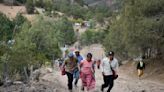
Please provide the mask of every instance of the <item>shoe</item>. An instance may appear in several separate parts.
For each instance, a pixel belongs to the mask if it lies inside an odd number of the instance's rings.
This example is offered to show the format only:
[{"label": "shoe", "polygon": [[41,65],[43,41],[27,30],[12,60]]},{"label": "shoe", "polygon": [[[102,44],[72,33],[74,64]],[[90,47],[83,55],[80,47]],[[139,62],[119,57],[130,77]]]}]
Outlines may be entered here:
[{"label": "shoe", "polygon": [[71,90],[69,90],[69,92],[74,92]]},{"label": "shoe", "polygon": [[104,92],[104,88],[102,86],[101,88],[101,92]]},{"label": "shoe", "polygon": [[82,87],[81,90],[84,91],[84,87]]}]

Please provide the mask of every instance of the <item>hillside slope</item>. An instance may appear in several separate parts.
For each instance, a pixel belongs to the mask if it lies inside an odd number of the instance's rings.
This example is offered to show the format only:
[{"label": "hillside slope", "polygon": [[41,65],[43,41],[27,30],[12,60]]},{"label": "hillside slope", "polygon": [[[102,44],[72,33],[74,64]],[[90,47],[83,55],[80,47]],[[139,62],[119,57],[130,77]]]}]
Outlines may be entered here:
[{"label": "hillside slope", "polygon": [[11,18],[11,19],[16,17],[17,13],[20,13],[24,15],[29,21],[33,21],[35,18],[35,14],[27,14],[25,6],[8,6],[0,3],[0,12],[4,13],[7,17]]},{"label": "hillside slope", "polygon": [[[144,80],[148,80],[157,82],[162,83],[164,84],[164,70],[163,72],[164,68],[164,64],[163,60],[145,60],[146,66],[146,70],[145,68],[144,74],[142,78]],[[120,69],[120,71],[126,71],[125,74],[137,79],[137,72],[136,68],[137,62],[130,62],[126,63],[127,64],[121,66]]]}]

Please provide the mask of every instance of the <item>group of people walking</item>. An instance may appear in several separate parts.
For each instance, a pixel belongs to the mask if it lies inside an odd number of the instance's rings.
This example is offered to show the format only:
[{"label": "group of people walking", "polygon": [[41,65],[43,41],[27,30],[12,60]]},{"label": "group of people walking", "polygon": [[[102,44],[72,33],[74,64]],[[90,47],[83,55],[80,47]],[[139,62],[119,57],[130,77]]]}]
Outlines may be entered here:
[{"label": "group of people walking", "polygon": [[[73,53],[69,53],[68,56],[68,57],[65,61],[62,67],[62,73],[63,75],[67,75],[68,79],[68,88],[70,92],[72,92],[73,87],[73,83],[76,88],[77,86],[78,80],[81,79],[82,83],[82,85],[81,90],[83,91],[87,90],[88,92],[95,88],[96,81],[95,78],[95,66],[96,62],[92,59],[92,53],[88,53],[85,59],[81,56],[79,51],[75,51],[75,56]],[[105,57],[102,61],[98,60],[97,62],[98,70],[99,68],[101,69],[104,83],[100,88],[101,91],[104,92],[104,89],[108,87],[108,88],[107,92],[110,92],[113,86],[114,82],[114,81],[118,76],[118,60],[114,57],[114,53],[115,52],[111,51],[109,53],[108,51],[107,57]],[[75,78],[75,82],[74,80]]]}]

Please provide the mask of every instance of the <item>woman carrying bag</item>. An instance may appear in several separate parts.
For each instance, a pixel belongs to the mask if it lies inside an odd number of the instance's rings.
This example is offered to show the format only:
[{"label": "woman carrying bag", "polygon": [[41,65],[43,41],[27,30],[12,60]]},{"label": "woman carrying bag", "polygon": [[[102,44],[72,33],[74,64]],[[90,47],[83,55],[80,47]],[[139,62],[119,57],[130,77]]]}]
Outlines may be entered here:
[{"label": "woman carrying bag", "polygon": [[68,88],[70,92],[72,92],[73,86],[73,74],[76,68],[77,70],[78,66],[78,60],[75,58],[73,53],[69,53],[68,55],[68,59],[65,60],[62,71],[62,75],[65,75],[66,74],[68,78]]}]

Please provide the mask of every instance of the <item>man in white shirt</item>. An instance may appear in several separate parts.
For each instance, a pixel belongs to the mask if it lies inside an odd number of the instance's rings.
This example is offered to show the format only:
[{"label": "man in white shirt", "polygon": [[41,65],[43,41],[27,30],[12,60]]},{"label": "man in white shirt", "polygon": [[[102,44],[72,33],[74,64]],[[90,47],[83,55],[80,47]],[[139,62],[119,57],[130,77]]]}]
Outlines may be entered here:
[{"label": "man in white shirt", "polygon": [[102,83],[101,91],[103,92],[104,90],[104,88],[109,87],[107,91],[108,92],[110,92],[113,86],[114,82],[114,77],[119,75],[117,74],[118,70],[118,61],[115,57],[114,59],[114,52],[112,51],[110,51],[107,56],[107,57],[104,58],[101,63],[101,67],[104,83],[103,85]]}]

